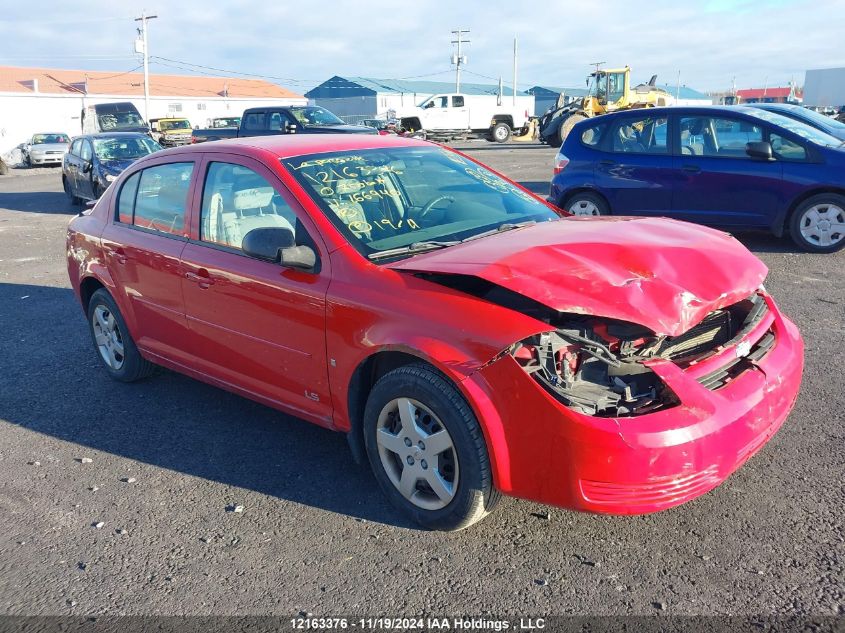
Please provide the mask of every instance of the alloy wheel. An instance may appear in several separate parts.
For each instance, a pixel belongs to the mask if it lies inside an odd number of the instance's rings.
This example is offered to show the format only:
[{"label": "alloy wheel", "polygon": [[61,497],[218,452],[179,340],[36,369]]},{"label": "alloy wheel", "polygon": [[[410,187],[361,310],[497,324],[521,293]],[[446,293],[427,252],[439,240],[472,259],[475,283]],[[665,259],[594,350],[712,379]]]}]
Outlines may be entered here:
[{"label": "alloy wheel", "polygon": [[805,210],[801,217],[799,227],[802,237],[809,243],[816,246],[825,247],[835,246],[845,238],[845,209],[833,204],[824,203],[815,205]]},{"label": "alloy wheel", "polygon": [[379,415],[376,428],[376,441],[381,464],[390,481],[409,502],[425,510],[438,510],[448,505],[456,495],[459,479],[458,459],[453,440],[443,424],[433,412],[418,401],[408,398],[397,398],[387,403]]},{"label": "alloy wheel", "polygon": [[123,366],[125,360],[123,339],[114,316],[106,305],[98,305],[94,311],[92,323],[96,345],[103,360],[111,369],[118,370]]}]

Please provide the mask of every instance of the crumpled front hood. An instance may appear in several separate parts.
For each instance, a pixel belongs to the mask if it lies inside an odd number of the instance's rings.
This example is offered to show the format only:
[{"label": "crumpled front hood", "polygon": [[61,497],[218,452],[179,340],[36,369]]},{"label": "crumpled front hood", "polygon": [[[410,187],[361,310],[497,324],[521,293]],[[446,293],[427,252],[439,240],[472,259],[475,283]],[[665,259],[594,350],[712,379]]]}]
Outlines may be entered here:
[{"label": "crumpled front hood", "polygon": [[707,313],[743,300],[761,284],[767,273],[767,267],[735,239],[723,232],[687,223],[661,218],[567,218],[548,223],[542,223],[406,259],[387,266],[399,270],[476,276],[541,303],[557,311],[606,317],[644,325],[656,333],[673,336],[683,333],[703,319]]}]

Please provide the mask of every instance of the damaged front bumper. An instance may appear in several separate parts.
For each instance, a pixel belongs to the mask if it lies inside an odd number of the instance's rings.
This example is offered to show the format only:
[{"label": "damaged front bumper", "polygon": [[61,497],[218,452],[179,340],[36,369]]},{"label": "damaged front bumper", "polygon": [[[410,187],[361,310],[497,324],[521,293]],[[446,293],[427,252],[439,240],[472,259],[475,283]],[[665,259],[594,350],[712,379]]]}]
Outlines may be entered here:
[{"label": "damaged front bumper", "polygon": [[782,424],[797,398],[803,367],[803,343],[796,326],[781,314],[770,297],[764,296],[769,309],[766,318],[740,341],[733,341],[701,362],[684,367],[668,359],[654,359],[645,363],[680,400],[675,406],[653,412],[625,417],[596,417],[574,411],[537,384],[510,355],[504,355],[472,376],[464,384],[484,421],[497,487],[505,493],[553,505],[586,511],[619,514],[637,514],[657,511],[684,503],[716,487],[766,443]]}]

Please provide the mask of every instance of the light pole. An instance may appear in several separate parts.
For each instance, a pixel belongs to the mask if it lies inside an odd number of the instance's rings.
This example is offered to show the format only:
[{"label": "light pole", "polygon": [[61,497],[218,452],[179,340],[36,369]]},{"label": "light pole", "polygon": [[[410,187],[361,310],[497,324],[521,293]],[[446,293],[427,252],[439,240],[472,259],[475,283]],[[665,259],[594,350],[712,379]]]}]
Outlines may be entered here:
[{"label": "light pole", "polygon": [[134,20],[141,23],[139,33],[141,36],[141,45],[143,56],[144,90],[145,108],[144,117],[147,122],[149,121],[149,74],[148,61],[149,57],[148,52],[147,20],[158,18],[157,14],[148,16],[144,11],[140,17]]}]

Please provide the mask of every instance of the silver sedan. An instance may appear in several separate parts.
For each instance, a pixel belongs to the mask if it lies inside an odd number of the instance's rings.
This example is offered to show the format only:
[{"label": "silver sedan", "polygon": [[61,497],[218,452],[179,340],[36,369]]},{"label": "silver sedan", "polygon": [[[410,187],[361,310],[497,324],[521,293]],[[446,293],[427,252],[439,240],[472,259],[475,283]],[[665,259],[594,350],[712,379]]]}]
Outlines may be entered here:
[{"label": "silver sedan", "polygon": [[25,166],[29,167],[37,165],[61,165],[64,155],[68,150],[70,139],[66,134],[56,133],[42,133],[38,134],[34,134],[29,141],[22,148],[22,162]]}]

